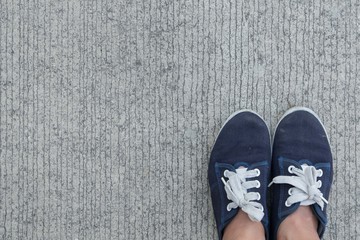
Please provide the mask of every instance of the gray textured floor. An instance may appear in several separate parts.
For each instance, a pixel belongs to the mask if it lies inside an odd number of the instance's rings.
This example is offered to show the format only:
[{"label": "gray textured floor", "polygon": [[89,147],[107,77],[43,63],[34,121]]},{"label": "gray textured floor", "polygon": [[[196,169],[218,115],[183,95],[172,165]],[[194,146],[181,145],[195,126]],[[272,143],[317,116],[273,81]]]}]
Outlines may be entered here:
[{"label": "gray textured floor", "polygon": [[330,219],[325,239],[360,239],[359,218],[360,124],[359,120],[360,10],[359,1],[240,1],[233,0],[185,1],[156,0],[146,1],[105,0],[99,1],[20,1],[0,0],[0,123],[0,236],[6,239],[215,239],[216,235],[206,175],[209,152],[221,124],[233,111],[243,108],[251,108],[262,114],[272,129],[281,115],[291,106],[304,105],[313,108],[323,120],[328,130],[333,148],[335,175],[329,210]]}]

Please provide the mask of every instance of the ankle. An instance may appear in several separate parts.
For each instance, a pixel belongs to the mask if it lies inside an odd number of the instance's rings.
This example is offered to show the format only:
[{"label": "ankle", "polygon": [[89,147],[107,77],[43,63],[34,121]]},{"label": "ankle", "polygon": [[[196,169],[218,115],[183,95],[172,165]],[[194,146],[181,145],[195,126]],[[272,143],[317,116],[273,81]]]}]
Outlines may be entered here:
[{"label": "ankle", "polygon": [[237,214],[233,219],[226,227],[224,231],[223,239],[226,240],[232,240],[245,239],[252,240],[252,239],[256,240],[265,239],[265,233],[264,228],[261,222],[255,222],[249,219],[248,215],[242,211],[240,209]]},{"label": "ankle", "polygon": [[291,240],[289,239],[296,240],[318,240],[319,238],[317,231],[314,227],[308,224],[305,224],[299,220],[294,220],[292,221],[284,222],[280,225],[277,236],[277,239],[282,240]]},{"label": "ankle", "polygon": [[280,225],[278,230],[277,237],[280,240],[294,239],[295,240],[309,239],[314,240],[319,239],[318,232],[317,234],[318,221],[312,211],[309,207],[300,206],[295,212],[287,217]]}]

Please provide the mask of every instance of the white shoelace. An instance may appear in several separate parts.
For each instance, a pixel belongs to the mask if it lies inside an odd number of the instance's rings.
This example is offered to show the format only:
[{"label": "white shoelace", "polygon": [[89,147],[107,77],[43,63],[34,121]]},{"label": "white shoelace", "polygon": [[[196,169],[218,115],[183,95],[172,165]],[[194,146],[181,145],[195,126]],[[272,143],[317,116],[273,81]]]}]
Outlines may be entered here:
[{"label": "white shoelace", "polygon": [[247,178],[251,178],[258,177],[260,173],[259,169],[249,170],[246,168],[237,168],[236,172],[225,170],[223,175],[229,180],[227,181],[223,178],[221,178],[225,186],[224,187],[227,194],[227,198],[231,201],[227,206],[227,210],[229,211],[238,207],[248,214],[249,218],[254,221],[261,221],[264,215],[263,209],[263,205],[253,200],[260,200],[261,196],[258,192],[247,192],[248,189],[253,188],[260,188],[260,183],[258,180],[248,181]]},{"label": "white shoelace", "polygon": [[307,166],[306,164],[302,164],[301,169],[291,166],[288,169],[289,173],[295,174],[295,176],[278,176],[273,179],[269,186],[274,183],[277,184],[288,184],[294,186],[289,189],[289,196],[284,204],[288,207],[295,203],[300,202],[300,205],[305,206],[311,205],[317,203],[323,210],[324,203],[328,204],[328,201],[324,198],[322,193],[319,188],[320,188],[322,184],[321,180],[317,181],[317,177],[321,177],[323,173],[321,169],[317,170],[314,166]]}]

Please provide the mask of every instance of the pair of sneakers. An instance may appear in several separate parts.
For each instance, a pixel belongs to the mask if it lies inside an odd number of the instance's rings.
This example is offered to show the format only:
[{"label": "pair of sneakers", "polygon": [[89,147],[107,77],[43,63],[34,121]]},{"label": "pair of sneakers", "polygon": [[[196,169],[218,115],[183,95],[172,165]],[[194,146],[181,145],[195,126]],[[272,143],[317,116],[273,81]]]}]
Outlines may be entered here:
[{"label": "pair of sneakers", "polygon": [[310,206],[318,221],[318,232],[320,239],[323,235],[327,221],[326,210],[333,174],[331,149],[326,131],[318,116],[310,109],[302,107],[296,107],[287,111],[276,126],[272,144],[268,127],[262,118],[255,112],[248,110],[243,110],[236,112],[229,117],[221,129],[212,150],[208,170],[208,177],[210,186],[213,208],[217,226],[219,239],[222,239],[224,230],[240,209],[248,215],[251,220],[261,222],[265,231],[266,239],[276,239],[278,228],[283,220],[298,209],[300,205],[305,206]]}]

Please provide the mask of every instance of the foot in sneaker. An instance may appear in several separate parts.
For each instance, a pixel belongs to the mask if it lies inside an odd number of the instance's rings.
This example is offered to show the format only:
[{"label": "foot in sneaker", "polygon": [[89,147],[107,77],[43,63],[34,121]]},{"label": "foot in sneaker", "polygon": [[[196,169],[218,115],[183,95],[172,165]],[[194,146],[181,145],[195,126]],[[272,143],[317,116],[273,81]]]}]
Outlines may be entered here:
[{"label": "foot in sneaker", "polygon": [[[314,238],[309,235],[303,239],[318,239],[322,237],[324,233],[327,220],[326,211],[333,174],[332,165],[332,156],[329,141],[324,127],[316,114],[308,108],[296,107],[286,112],[279,122],[275,132],[273,144],[272,176],[273,178],[270,184],[272,188],[271,227],[271,233],[272,239],[282,239],[285,234],[298,234],[297,230],[309,230],[308,235],[313,229]],[[290,231],[291,226],[295,231]]]},{"label": "foot in sneaker", "polygon": [[[266,204],[266,195],[269,178],[271,158],[271,148],[269,131],[263,119],[257,114],[248,110],[242,110],[230,116],[223,126],[217,138],[211,153],[208,171],[208,176],[211,193],[213,207],[218,233],[219,239],[231,235],[233,230],[245,233],[249,231],[250,225],[255,235],[261,233],[263,237],[268,236],[268,214]],[[255,230],[260,227],[260,231]]]}]

